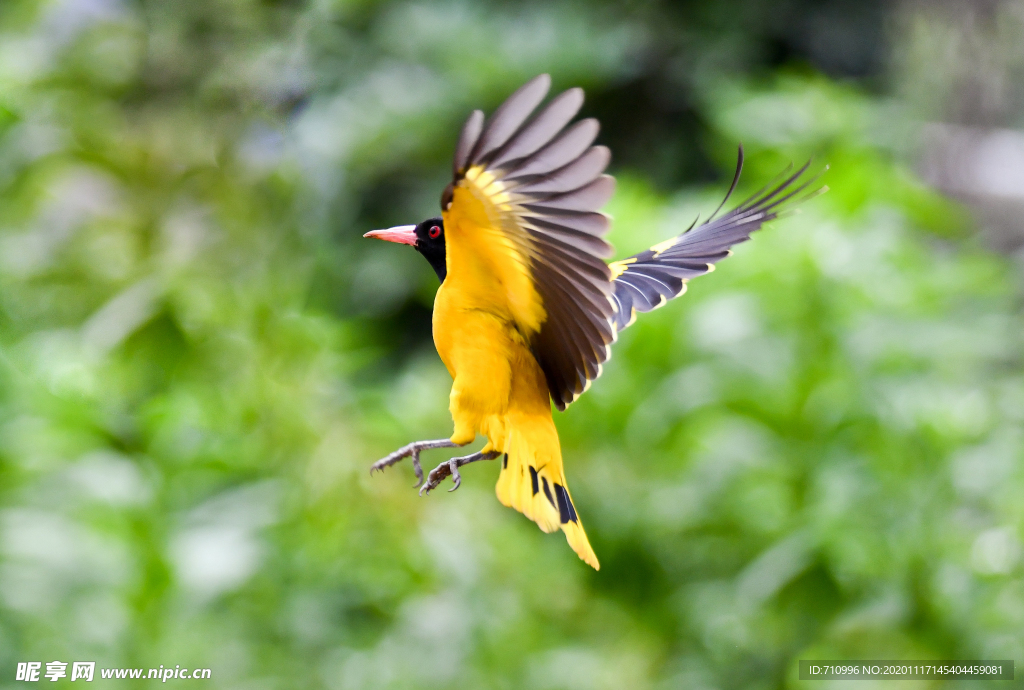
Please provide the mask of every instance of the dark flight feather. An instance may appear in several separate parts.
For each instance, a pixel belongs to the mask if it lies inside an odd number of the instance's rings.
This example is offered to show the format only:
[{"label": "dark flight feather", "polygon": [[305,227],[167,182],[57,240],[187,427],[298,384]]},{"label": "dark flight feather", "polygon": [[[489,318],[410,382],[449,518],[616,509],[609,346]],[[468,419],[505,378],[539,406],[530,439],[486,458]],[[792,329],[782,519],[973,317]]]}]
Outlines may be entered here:
[{"label": "dark flight feather", "polygon": [[582,89],[573,88],[556,97],[510,141],[494,157],[490,165],[495,168],[502,168],[507,162],[524,158],[533,154],[546,144],[570,122],[582,105],[584,98]]},{"label": "dark flight feather", "polygon": [[474,110],[463,126],[457,146],[453,162],[453,174],[457,176],[464,172],[471,152],[481,134],[484,121],[484,113],[479,110]]},{"label": "dark flight feather", "polygon": [[603,146],[592,146],[582,155],[573,162],[533,181],[526,182],[514,188],[517,193],[560,193],[576,189],[597,179],[607,166],[610,160],[610,150]]},{"label": "dark flight feather", "polygon": [[511,95],[494,113],[488,121],[473,150],[471,157],[474,162],[483,161],[487,156],[507,143],[510,137],[516,132],[544,98],[550,87],[550,77],[546,74],[542,74],[528,82]]},{"label": "dark flight feather", "polygon": [[[615,325],[620,332],[635,320],[636,313],[650,311],[685,292],[687,280],[713,270],[715,263],[731,254],[730,247],[749,239],[752,233],[779,215],[781,205],[804,192],[817,180],[817,176],[802,179],[810,164],[806,164],[781,182],[769,184],[720,218],[714,218],[735,189],[742,170],[743,150],[740,146],[736,171],[728,193],[709,220],[647,250],[626,259],[610,264],[614,277],[613,299],[617,309]],[[806,196],[813,196],[823,189],[811,191]]]}]

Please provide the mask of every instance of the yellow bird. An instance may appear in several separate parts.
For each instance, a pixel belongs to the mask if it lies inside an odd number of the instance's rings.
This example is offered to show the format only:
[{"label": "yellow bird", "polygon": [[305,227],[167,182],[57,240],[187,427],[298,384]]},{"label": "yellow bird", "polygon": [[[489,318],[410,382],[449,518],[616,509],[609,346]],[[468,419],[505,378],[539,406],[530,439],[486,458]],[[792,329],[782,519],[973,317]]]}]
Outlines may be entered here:
[{"label": "yellow bird", "polygon": [[[500,502],[524,514],[546,532],[562,529],[576,554],[597,570],[599,565],[569,491],[550,400],[562,411],[597,379],[618,333],[633,322],[637,312],[648,312],[684,292],[689,279],[708,272],[740,242],[778,214],[779,205],[804,192],[813,181],[801,180],[807,165],[717,219],[711,219],[634,256],[607,265],[612,248],[604,239],[610,219],[599,211],[613,193],[614,179],[603,173],[611,156],[606,146],[591,146],[600,128],[594,118],[569,124],[583,103],[583,91],[576,87],[557,96],[534,115],[550,88],[550,76],[541,74],[517,90],[486,122],[482,111],[473,111],[463,127],[454,155],[453,180],[441,196],[442,216],[411,225],[369,232],[364,236],[411,245],[427,259],[441,281],[433,308],[433,336],[437,351],[454,380],[449,399],[454,428],[451,438],[411,443],[372,465],[371,474],[410,456],[423,494],[437,487],[448,475],[460,486],[459,467],[475,461],[502,458],[496,492]],[[425,449],[458,447],[471,443],[479,433],[488,439],[481,452],[440,463],[424,480],[418,454]],[[744,158],[741,150],[729,197],[737,183]]]}]

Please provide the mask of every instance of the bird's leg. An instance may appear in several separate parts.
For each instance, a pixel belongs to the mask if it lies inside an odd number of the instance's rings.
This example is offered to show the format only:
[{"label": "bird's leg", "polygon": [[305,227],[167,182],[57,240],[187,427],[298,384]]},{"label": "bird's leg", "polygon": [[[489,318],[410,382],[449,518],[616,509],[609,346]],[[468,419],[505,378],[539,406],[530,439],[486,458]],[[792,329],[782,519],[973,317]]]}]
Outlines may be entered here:
[{"label": "bird's leg", "polygon": [[419,458],[420,451],[432,449],[460,447],[449,439],[432,440],[413,442],[397,450],[373,464],[370,469],[371,474],[376,471],[381,471],[407,457],[411,456],[414,469],[418,480],[414,487],[418,487],[425,481]]},{"label": "bird's leg", "polygon": [[434,489],[449,475],[453,477],[454,485],[448,492],[456,490],[461,485],[461,478],[458,467],[481,460],[491,460],[497,458],[501,453],[497,451],[483,452],[482,451],[466,456],[453,458],[440,464],[429,473],[426,483],[420,489],[420,496]]}]

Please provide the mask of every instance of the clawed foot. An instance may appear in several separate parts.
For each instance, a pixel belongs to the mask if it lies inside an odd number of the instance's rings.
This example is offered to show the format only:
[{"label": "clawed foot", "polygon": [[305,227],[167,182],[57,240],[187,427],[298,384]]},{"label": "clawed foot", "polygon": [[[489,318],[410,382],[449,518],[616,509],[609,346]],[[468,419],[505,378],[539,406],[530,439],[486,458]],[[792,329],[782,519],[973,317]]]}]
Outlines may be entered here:
[{"label": "clawed foot", "polygon": [[459,446],[448,439],[440,439],[415,442],[408,444],[376,462],[370,468],[371,475],[376,471],[380,471],[400,461],[406,457],[411,457],[413,466],[418,480],[414,488],[421,486],[424,481],[424,477],[419,458],[420,451],[439,448],[453,448]]},{"label": "clawed foot", "polygon": [[426,483],[421,487],[419,492],[421,496],[438,487],[443,480],[449,476],[453,477],[454,485],[448,492],[458,489],[461,483],[461,476],[457,468],[461,466],[481,460],[490,460],[498,457],[500,453],[496,451],[486,453],[479,452],[466,456],[453,458],[440,464],[429,473]]}]

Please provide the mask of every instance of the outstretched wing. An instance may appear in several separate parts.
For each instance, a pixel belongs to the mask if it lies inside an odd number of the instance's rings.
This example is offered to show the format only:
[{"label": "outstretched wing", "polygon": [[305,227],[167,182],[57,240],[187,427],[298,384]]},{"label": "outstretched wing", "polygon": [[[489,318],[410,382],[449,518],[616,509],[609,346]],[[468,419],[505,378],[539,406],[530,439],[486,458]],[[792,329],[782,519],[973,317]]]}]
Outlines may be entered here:
[{"label": "outstretched wing", "polygon": [[[616,306],[615,327],[618,332],[634,323],[637,312],[648,312],[661,306],[671,299],[684,293],[688,279],[713,271],[715,263],[731,254],[731,246],[750,239],[750,235],[779,214],[781,205],[805,191],[817,178],[801,179],[808,168],[809,162],[774,186],[770,184],[720,218],[714,218],[736,187],[743,166],[743,150],[740,146],[736,170],[731,187],[722,203],[709,220],[645,251],[609,265],[613,275],[613,300]],[[823,189],[812,191],[810,196],[819,192]]]},{"label": "outstretched wing", "polygon": [[484,124],[483,112],[475,111],[464,125],[454,156],[454,179],[442,196],[449,270],[485,270],[501,294],[502,310],[511,313],[516,329],[526,338],[545,375],[552,400],[562,410],[598,377],[616,333],[610,269],[603,260],[611,254],[611,246],[602,239],[609,227],[608,217],[598,212],[614,191],[614,179],[602,174],[611,156],[607,148],[591,145],[598,132],[598,121],[588,118],[567,127],[583,103],[583,91],[574,88],[561,94],[531,118],[550,87],[549,75],[540,75],[518,90]]}]

